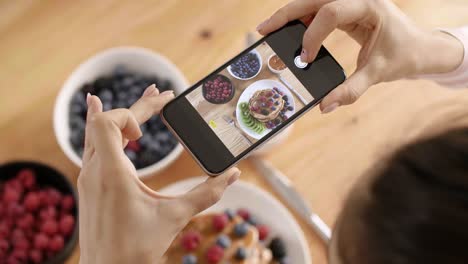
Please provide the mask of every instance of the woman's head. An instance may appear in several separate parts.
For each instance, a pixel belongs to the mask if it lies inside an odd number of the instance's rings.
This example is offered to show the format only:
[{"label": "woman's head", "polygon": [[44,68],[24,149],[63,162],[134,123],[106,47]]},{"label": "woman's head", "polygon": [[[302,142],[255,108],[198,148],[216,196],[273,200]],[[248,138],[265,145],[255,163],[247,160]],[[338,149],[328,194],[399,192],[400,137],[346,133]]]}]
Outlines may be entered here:
[{"label": "woman's head", "polygon": [[468,263],[468,201],[468,129],[460,129],[441,134],[406,146],[399,150],[387,161],[373,170],[371,176],[367,177],[352,190],[338,221],[330,252],[330,263],[335,264],[344,263],[349,264],[392,263],[411,264],[424,263]]}]

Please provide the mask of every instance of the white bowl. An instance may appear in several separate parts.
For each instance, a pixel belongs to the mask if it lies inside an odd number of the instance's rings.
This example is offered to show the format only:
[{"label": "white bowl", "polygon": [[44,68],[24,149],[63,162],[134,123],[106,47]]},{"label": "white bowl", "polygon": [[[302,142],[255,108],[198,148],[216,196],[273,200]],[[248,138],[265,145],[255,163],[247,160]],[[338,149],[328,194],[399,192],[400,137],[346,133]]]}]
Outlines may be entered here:
[{"label": "white bowl", "polygon": [[269,56],[267,62],[268,67],[270,70],[272,72],[276,74],[279,74],[283,72],[286,68],[285,68],[281,70],[277,70],[271,67],[270,62],[271,58],[278,55],[274,54],[273,54]]},{"label": "white bowl", "polygon": [[[68,158],[81,169],[82,163],[81,158],[73,149],[69,139],[70,134],[69,119],[69,110],[71,99],[74,94],[83,84],[93,81],[103,75],[107,75],[111,73],[117,65],[124,65],[131,71],[143,74],[160,76],[172,82],[174,91],[176,95],[182,93],[190,85],[181,72],[173,63],[163,56],[145,48],[135,47],[118,47],[102,51],[84,62],[75,69],[65,82],[56,100],[54,112],[54,129],[57,140],[61,148]],[[141,179],[147,177],[163,169],[176,160],[182,152],[183,148],[179,143],[165,158],[154,164],[136,171]]]},{"label": "white bowl", "polygon": [[251,77],[247,78],[242,78],[234,74],[231,69],[231,65],[230,64],[227,68],[227,70],[231,76],[237,79],[242,80],[249,80],[254,78],[261,72],[263,64],[262,61],[262,59],[259,52],[255,49],[254,49],[249,52],[255,54],[259,61],[259,69],[256,74]]}]

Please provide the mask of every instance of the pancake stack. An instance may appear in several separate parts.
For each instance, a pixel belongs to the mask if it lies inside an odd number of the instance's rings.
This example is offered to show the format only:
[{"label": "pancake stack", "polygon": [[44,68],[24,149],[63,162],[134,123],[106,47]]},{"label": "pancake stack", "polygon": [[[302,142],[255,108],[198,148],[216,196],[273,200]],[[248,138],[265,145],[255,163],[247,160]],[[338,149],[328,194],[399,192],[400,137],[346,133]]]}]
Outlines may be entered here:
[{"label": "pancake stack", "polygon": [[225,212],[220,214],[207,214],[195,217],[176,238],[166,253],[162,263],[171,264],[179,263],[184,264],[215,264],[219,263],[242,264],[268,264],[273,263],[271,251],[263,245],[260,240],[259,232],[255,226],[249,224],[241,217],[237,215],[228,216]]},{"label": "pancake stack", "polygon": [[262,122],[265,123],[276,119],[285,106],[285,102],[280,93],[275,89],[266,89],[255,92],[249,101],[249,107],[250,113],[253,117]]}]

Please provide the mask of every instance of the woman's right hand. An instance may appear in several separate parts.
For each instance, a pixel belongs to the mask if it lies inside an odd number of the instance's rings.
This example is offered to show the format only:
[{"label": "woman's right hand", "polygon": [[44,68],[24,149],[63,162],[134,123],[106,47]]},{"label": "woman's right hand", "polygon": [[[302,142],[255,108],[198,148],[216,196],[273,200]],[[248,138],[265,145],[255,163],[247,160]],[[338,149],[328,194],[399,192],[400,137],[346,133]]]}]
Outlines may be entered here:
[{"label": "woman's right hand", "polygon": [[323,113],[331,112],[340,106],[353,103],[371,86],[375,84],[423,74],[440,73],[448,72],[455,69],[462,61],[464,52],[462,44],[456,39],[448,34],[437,31],[426,31],[417,26],[389,0],[295,0],[280,9],[268,19],[259,25],[257,29],[261,34],[265,35],[278,29],[290,21],[300,19],[309,23],[308,28],[303,38],[303,49],[301,55],[303,61],[310,62],[314,60],[323,42],[328,35],[337,28],[346,32],[362,46],[358,56],[356,71],[342,84],[325,97],[321,103],[320,107]]}]

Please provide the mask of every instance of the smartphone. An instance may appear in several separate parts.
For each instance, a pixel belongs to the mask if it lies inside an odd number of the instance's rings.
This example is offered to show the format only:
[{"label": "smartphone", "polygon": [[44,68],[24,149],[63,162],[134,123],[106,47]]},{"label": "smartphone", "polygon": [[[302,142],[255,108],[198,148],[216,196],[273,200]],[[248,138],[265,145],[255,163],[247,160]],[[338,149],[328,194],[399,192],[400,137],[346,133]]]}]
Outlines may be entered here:
[{"label": "smartphone", "polygon": [[300,21],[294,21],[263,38],[198,82],[165,106],[161,112],[162,120],[199,164],[211,176],[218,175],[234,165],[316,105],[331,91],[346,79],[343,69],[328,51],[322,46],[316,59],[309,64],[300,61],[301,45],[306,28]]}]

